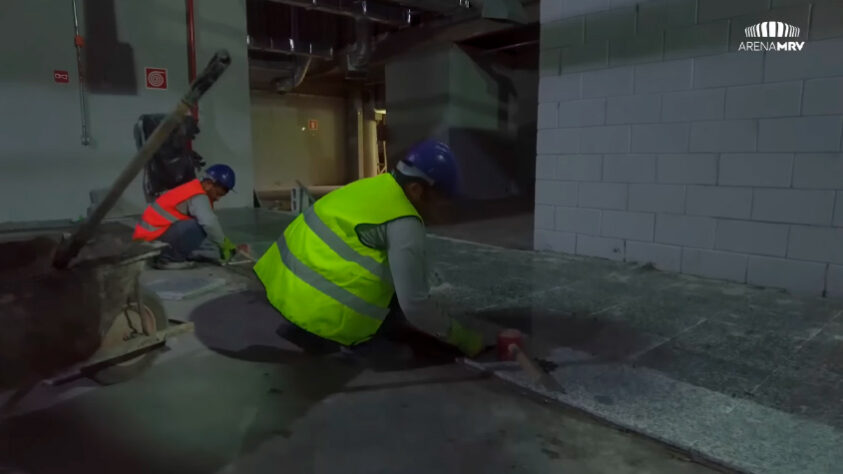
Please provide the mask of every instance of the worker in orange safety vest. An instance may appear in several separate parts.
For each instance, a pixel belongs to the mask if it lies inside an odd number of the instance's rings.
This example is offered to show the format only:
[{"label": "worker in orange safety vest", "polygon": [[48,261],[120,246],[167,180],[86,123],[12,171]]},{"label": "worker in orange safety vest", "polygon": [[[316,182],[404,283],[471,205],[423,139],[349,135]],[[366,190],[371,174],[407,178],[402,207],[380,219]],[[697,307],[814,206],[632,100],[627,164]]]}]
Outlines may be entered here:
[{"label": "worker in orange safety vest", "polygon": [[[218,218],[213,209],[214,203],[226,195],[235,186],[235,173],[228,165],[219,164],[208,167],[202,180],[195,179],[167,191],[147,207],[135,228],[133,240],[158,241],[168,244],[154,263],[158,269],[181,269],[193,267],[197,261],[208,261],[219,263],[229,260],[238,248],[224,234]],[[240,246],[240,250],[247,250],[245,246]]]}]

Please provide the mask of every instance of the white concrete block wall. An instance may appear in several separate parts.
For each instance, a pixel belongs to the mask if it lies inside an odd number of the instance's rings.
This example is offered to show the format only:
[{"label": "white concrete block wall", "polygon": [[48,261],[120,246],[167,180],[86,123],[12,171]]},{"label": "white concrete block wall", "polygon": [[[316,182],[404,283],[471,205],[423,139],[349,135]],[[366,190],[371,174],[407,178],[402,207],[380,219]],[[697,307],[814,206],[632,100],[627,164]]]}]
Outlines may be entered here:
[{"label": "white concrete block wall", "polygon": [[635,211],[640,211],[660,213],[671,213],[680,214],[684,212],[685,207],[686,187],[678,185],[652,184],[643,184],[631,183],[629,186],[629,194],[628,209]]},{"label": "white concrete block wall", "polygon": [[[843,6],[824,0],[542,0],[543,75],[539,87],[539,141],[537,163],[536,248],[651,264],[659,269],[843,298],[843,61]],[[738,51],[745,26],[770,19],[799,26],[804,48],[797,52]]]}]

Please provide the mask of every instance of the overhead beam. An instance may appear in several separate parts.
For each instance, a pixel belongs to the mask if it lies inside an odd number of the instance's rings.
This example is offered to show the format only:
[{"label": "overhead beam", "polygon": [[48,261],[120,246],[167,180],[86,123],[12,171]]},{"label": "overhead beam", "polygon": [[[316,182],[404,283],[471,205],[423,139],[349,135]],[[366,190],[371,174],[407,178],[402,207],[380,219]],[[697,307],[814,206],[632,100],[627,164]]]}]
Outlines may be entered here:
[{"label": "overhead beam", "polygon": [[[371,63],[375,64],[384,62],[395,56],[406,53],[407,51],[431,44],[463,41],[472,38],[512,28],[512,24],[483,18],[480,11],[473,9],[467,9],[446,18],[384,35],[377,43]],[[528,23],[535,23],[539,21],[539,2],[524,4]]]},{"label": "overhead beam", "polygon": [[[477,8],[459,10],[450,16],[422,24],[417,26],[383,34],[376,39],[375,48],[369,63],[371,67],[380,66],[395,57],[428,45],[459,42],[513,28],[512,23],[491,20],[483,18],[481,13]],[[529,23],[538,23],[540,2],[536,0],[522,0]],[[342,73],[342,68],[335,66],[312,75],[329,76]],[[335,53],[341,57],[345,52],[341,50]]]},{"label": "overhead beam", "polygon": [[272,2],[310,10],[351,17],[367,19],[374,22],[394,26],[401,26],[410,25],[412,20],[412,10],[399,6],[373,2],[366,0],[268,0]]},{"label": "overhead beam", "polygon": [[392,2],[417,10],[424,11],[434,12],[442,14],[447,14],[452,13],[461,9],[466,9],[471,8],[473,1],[469,0],[392,0]]},{"label": "overhead beam", "polygon": [[290,55],[329,60],[334,59],[334,49],[328,46],[316,45],[310,42],[298,41],[292,38],[277,41],[270,37],[267,43],[260,44],[256,43],[250,35],[247,39],[249,51]]}]

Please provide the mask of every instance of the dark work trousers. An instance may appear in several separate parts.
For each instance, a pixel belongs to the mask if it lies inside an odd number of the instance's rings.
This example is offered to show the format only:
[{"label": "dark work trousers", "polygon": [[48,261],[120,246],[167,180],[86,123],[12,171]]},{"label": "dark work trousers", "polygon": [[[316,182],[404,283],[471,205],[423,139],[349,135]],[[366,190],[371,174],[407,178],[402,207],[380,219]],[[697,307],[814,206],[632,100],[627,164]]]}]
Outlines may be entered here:
[{"label": "dark work trousers", "polygon": [[167,230],[158,240],[169,245],[161,253],[159,258],[164,261],[173,262],[182,262],[187,261],[192,253],[198,250],[207,237],[206,233],[199,223],[194,218],[173,223]]},{"label": "dark work trousers", "polygon": [[[398,304],[394,296],[390,305],[390,311],[376,334],[368,341],[352,346],[349,350],[356,355],[370,360],[389,359],[396,355],[399,347],[406,347],[410,349],[415,359],[428,361],[435,360],[440,362],[451,361],[461,355],[457,349],[446,343],[432,336],[415,329],[409,322]],[[294,324],[284,319],[277,331],[278,335],[293,343],[307,353],[315,355],[325,355],[340,352],[342,345],[333,341],[319,337],[300,328]]]},{"label": "dark work trousers", "polygon": [[[342,345],[338,343],[313,334],[299,327],[285,318],[275,333],[296,345],[306,352],[319,355],[338,352]],[[353,347],[363,349],[382,340],[399,340],[409,326],[405,317],[398,304],[397,299],[393,296],[390,306],[390,311],[375,336],[370,340]]]}]

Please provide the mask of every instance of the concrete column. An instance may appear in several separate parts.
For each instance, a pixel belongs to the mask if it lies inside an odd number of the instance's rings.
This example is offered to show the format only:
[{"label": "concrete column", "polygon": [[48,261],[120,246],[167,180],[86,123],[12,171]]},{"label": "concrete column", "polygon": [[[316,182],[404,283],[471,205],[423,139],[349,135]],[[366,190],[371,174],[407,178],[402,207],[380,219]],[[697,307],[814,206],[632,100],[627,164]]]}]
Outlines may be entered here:
[{"label": "concrete column", "polygon": [[371,177],[377,174],[378,151],[377,132],[377,123],[375,119],[374,106],[374,102],[370,100],[365,102],[362,114],[363,136],[363,144],[364,151],[362,156],[364,173],[364,177]]},{"label": "concrete column", "polygon": [[347,145],[348,175],[348,181],[351,182],[366,176],[364,166],[364,155],[365,151],[364,138],[363,115],[363,104],[362,89],[358,88],[351,88],[347,96],[347,120],[346,125]]}]

